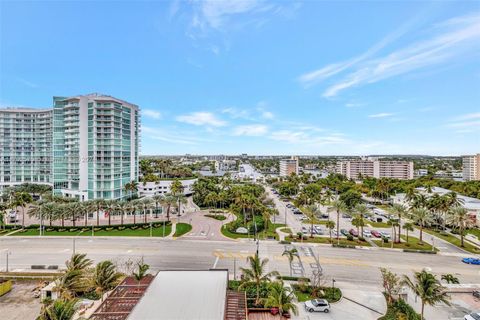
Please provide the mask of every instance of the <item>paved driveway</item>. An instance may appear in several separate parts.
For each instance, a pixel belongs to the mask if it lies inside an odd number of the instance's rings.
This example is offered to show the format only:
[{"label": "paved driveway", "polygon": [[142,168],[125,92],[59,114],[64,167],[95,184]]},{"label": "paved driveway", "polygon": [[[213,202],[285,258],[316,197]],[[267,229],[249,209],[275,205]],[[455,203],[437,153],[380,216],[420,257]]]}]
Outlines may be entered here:
[{"label": "paved driveway", "polygon": [[192,230],[187,234],[178,239],[185,239],[210,240],[231,241],[231,239],[224,237],[221,233],[221,228],[223,224],[230,222],[232,218],[231,215],[227,215],[227,219],[222,221],[217,220],[209,217],[205,217],[205,214],[208,214],[208,210],[185,214],[180,217],[180,222],[188,223],[192,225]]}]

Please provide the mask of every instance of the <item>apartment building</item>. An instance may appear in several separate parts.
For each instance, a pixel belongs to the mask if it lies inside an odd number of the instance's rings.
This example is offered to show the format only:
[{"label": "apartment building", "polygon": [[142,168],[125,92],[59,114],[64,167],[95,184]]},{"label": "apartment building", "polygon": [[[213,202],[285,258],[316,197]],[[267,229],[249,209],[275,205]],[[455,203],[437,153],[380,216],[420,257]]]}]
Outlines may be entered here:
[{"label": "apartment building", "polygon": [[480,153],[475,155],[463,156],[463,179],[466,181],[476,180],[480,180]]},{"label": "apartment building", "polygon": [[138,169],[140,122],[139,107],[127,102],[110,96],[98,94],[90,94],[70,97],[53,97],[53,186],[55,194],[60,194],[66,197],[74,197],[83,201],[100,198],[105,199],[118,199],[127,196],[124,185],[133,180],[138,180]]},{"label": "apartment building", "polygon": [[336,172],[348,177],[346,178],[356,179],[360,176],[367,177],[384,178],[407,179],[413,179],[414,173],[413,166],[413,162],[403,161],[383,161],[376,159],[361,159],[357,160],[341,161],[337,164]]},{"label": "apartment building", "polygon": [[298,157],[293,156],[289,159],[283,159],[279,161],[279,175],[283,177],[285,177],[290,176],[294,172],[297,176],[299,173],[299,161]]},{"label": "apartment building", "polygon": [[52,135],[52,109],[8,108],[6,109],[0,109],[0,191],[7,187],[13,186],[25,183],[45,184],[50,185],[52,184],[51,174],[52,170],[52,147],[51,143]]}]

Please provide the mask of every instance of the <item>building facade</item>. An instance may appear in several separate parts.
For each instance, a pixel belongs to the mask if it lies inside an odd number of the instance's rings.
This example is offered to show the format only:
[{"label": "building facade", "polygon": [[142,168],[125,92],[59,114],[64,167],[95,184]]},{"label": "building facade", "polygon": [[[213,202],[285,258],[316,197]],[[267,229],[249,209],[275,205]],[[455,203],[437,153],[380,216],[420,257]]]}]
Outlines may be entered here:
[{"label": "building facade", "polygon": [[297,175],[299,174],[299,161],[298,157],[293,157],[292,155],[291,159],[283,159],[279,161],[279,175],[283,177],[285,177],[289,176],[294,173]]},{"label": "building facade", "polygon": [[97,94],[69,97],[54,97],[53,120],[53,186],[55,194],[60,194],[66,197],[75,197],[82,201],[96,199],[121,199],[129,194],[124,190],[124,185],[133,180],[138,181],[138,169],[140,122],[140,118],[138,106],[110,96]]},{"label": "building facade", "polygon": [[52,185],[52,109],[39,109],[13,108],[11,109],[0,109],[0,191],[7,187],[28,183],[43,184]]},{"label": "building facade", "polygon": [[467,156],[463,156],[463,178],[465,181],[480,180],[480,152],[479,154]]},{"label": "building facade", "polygon": [[[138,185],[138,191],[140,196],[151,197],[155,195],[165,195],[171,193],[171,185],[174,180],[161,180],[157,182],[140,182]],[[193,184],[199,179],[193,178],[195,179],[178,179],[182,184],[183,190],[183,194],[188,196],[193,193]]]},{"label": "building facade", "polygon": [[414,169],[413,162],[403,161],[385,161],[366,159],[360,159],[362,160],[341,161],[337,164],[337,168],[336,172],[345,176],[350,179],[357,179],[361,176],[366,177],[384,178],[407,179],[413,179],[414,173]]}]

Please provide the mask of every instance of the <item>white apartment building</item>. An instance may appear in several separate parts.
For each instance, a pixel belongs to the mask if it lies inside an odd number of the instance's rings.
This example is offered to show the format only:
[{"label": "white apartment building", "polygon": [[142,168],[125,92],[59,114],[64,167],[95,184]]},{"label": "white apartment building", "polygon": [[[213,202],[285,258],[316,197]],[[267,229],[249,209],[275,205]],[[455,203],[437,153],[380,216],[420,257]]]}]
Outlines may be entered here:
[{"label": "white apartment building", "polygon": [[297,157],[292,156],[291,159],[283,159],[279,161],[279,176],[285,177],[290,176],[294,172],[297,176],[299,173],[299,158]]},{"label": "white apartment building", "polygon": [[82,201],[100,198],[105,199],[119,199],[128,195],[123,186],[133,180],[138,181],[138,168],[140,125],[139,107],[127,102],[110,96],[98,94],[89,94],[70,97],[54,97],[53,118],[53,181],[54,193],[69,197],[76,197]]},{"label": "white apartment building", "polygon": [[466,181],[476,180],[480,180],[480,153],[475,155],[463,156],[463,179]]},{"label": "white apartment building", "polygon": [[336,172],[343,175],[350,179],[356,179],[360,176],[367,177],[384,178],[407,179],[413,179],[414,173],[413,167],[413,162],[403,161],[384,161],[368,159],[362,159],[358,160],[340,161],[337,165]]},{"label": "white apartment building", "polygon": [[[140,182],[138,185],[138,191],[140,196],[151,197],[155,195],[165,195],[171,193],[171,185],[174,180],[161,180],[157,182]],[[195,179],[178,179],[182,184],[183,190],[183,194],[187,196],[193,194],[193,184],[199,179],[193,178]]]},{"label": "white apartment building", "polygon": [[52,185],[51,173],[52,171],[52,109],[8,108],[6,109],[0,109],[0,191],[7,187],[28,183],[43,184]]}]

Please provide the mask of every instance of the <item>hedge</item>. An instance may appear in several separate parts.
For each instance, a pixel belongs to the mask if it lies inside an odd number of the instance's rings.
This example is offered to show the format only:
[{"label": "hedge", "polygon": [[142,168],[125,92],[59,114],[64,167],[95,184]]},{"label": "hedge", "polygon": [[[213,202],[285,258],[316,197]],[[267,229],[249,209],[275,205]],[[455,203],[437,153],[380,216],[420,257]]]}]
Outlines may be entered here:
[{"label": "hedge", "polygon": [[[135,224],[110,225],[105,225],[93,226],[94,231],[99,231],[103,230],[107,231],[116,230],[123,230],[127,228],[134,229],[142,228],[146,229],[150,228],[150,223],[139,223]],[[88,226],[80,225],[75,227],[69,226],[54,226],[44,225],[45,231],[67,231],[72,232],[86,231],[91,230],[92,226]],[[21,229],[21,226],[17,225],[6,225],[4,229],[9,229],[13,230],[17,229]],[[25,229],[39,229],[41,225],[35,224],[31,224],[33,225],[26,226]],[[163,222],[156,222],[152,223],[152,227],[156,228],[164,226]],[[171,225],[171,222],[165,222],[165,226]]]}]

